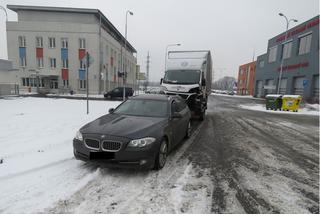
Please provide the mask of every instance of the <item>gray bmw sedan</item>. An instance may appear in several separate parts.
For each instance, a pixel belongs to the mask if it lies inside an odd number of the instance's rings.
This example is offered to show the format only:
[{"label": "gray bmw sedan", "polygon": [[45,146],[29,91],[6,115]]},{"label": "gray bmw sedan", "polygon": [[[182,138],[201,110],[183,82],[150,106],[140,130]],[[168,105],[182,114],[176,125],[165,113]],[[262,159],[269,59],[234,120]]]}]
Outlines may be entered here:
[{"label": "gray bmw sedan", "polygon": [[189,137],[191,133],[191,114],[189,109],[184,100],[178,96],[156,95],[141,95],[130,98],[121,104],[115,109],[110,109],[108,114],[101,117],[85,125],[77,132],[73,142],[74,154],[75,158],[85,161],[98,161],[113,166],[136,167],[160,169],[164,167],[169,152],[180,142],[185,138]]}]

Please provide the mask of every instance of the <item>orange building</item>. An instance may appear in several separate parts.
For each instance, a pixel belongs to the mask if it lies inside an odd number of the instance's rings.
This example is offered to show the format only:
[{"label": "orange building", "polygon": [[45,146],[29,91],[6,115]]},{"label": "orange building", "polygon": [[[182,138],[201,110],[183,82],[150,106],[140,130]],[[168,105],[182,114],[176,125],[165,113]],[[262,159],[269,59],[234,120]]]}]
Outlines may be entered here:
[{"label": "orange building", "polygon": [[254,86],[256,67],[256,61],[239,66],[238,81],[237,95],[253,95],[254,93]]}]

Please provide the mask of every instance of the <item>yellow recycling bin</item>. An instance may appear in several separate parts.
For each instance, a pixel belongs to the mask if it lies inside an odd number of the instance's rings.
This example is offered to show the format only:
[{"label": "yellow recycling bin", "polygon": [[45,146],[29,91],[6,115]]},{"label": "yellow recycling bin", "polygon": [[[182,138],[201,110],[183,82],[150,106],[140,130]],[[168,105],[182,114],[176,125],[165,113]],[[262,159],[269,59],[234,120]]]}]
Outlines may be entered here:
[{"label": "yellow recycling bin", "polygon": [[284,95],[282,98],[282,110],[285,111],[290,111],[290,110],[294,112],[297,112],[299,108],[300,103],[302,98],[300,95]]}]

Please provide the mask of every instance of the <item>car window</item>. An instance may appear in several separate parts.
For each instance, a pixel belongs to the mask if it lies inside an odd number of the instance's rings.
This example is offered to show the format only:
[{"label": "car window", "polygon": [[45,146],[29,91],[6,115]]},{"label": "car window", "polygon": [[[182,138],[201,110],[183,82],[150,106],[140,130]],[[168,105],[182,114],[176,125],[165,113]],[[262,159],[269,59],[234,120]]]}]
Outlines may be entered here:
[{"label": "car window", "polygon": [[117,88],[113,90],[115,91],[113,92],[117,92],[121,91]]},{"label": "car window", "polygon": [[114,113],[130,115],[139,116],[160,117],[166,117],[168,114],[168,101],[150,100],[140,99],[142,100],[136,99],[131,99],[133,100],[128,100],[119,106],[114,112]]}]

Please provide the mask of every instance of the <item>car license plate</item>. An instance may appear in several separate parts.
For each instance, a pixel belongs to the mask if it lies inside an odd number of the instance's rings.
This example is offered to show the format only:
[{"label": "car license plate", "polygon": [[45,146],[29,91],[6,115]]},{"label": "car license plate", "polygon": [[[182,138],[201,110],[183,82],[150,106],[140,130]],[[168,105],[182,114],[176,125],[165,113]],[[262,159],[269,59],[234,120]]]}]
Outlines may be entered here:
[{"label": "car license plate", "polygon": [[100,159],[104,160],[103,159],[107,160],[114,159],[115,157],[115,153],[113,152],[90,152],[90,159],[95,160]]}]

